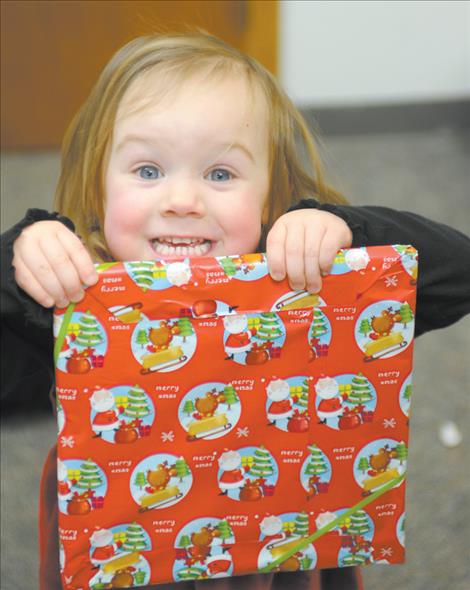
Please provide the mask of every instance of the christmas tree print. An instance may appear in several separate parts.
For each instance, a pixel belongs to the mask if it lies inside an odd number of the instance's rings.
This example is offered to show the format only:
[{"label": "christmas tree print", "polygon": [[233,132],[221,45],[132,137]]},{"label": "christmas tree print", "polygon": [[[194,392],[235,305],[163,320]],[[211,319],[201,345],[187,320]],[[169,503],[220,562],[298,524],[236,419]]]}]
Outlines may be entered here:
[{"label": "christmas tree print", "polygon": [[195,407],[193,401],[191,400],[186,400],[185,404],[184,402],[183,412],[189,416],[195,411]]},{"label": "christmas tree print", "polygon": [[226,385],[228,386],[225,386],[223,391],[224,397],[224,403],[228,405],[228,409],[230,410],[232,405],[239,402],[240,401],[236,393],[236,392],[235,388],[231,385]]},{"label": "christmas tree print", "polygon": [[359,510],[350,516],[350,525],[348,529],[348,534],[352,534],[363,535],[370,531],[367,513],[363,510]]},{"label": "christmas tree print", "polygon": [[136,343],[140,345],[141,345],[142,348],[146,347],[144,346],[149,343],[149,339],[147,335],[146,330],[142,329],[141,329],[137,331],[136,339]]},{"label": "christmas tree print", "polygon": [[179,548],[186,548],[191,545],[191,541],[189,535],[183,535],[180,539],[178,545]]},{"label": "christmas tree print", "polygon": [[309,389],[308,385],[308,381],[306,378],[301,385],[297,386],[290,386],[291,395],[294,399],[294,403],[302,408],[306,410],[308,406],[308,393]]},{"label": "christmas tree print", "polygon": [[311,454],[310,459],[307,465],[305,473],[308,475],[318,475],[329,470],[325,461],[324,462],[323,454],[316,444],[311,444],[308,448]]},{"label": "christmas tree print", "polygon": [[250,473],[258,477],[264,477],[272,475],[274,472],[272,461],[270,454],[264,446],[260,446],[254,453],[254,460],[253,464],[250,469]]},{"label": "christmas tree print", "polygon": [[220,538],[222,541],[226,541],[228,539],[233,537],[233,532],[231,527],[227,521],[225,520],[221,520],[217,526],[217,528],[220,534]]},{"label": "christmas tree print", "polygon": [[304,556],[300,561],[302,570],[305,571],[310,569],[312,565],[313,561],[313,559],[308,556]]},{"label": "christmas tree print", "polygon": [[188,475],[190,475],[190,470],[188,465],[183,457],[181,457],[175,461],[175,467],[177,474],[177,475],[180,479],[180,482],[182,482],[184,477]]},{"label": "christmas tree print", "polygon": [[133,418],[140,418],[149,414],[150,410],[148,403],[147,397],[143,389],[136,384],[133,388],[128,391],[128,404],[124,412],[126,416]]},{"label": "christmas tree print", "polygon": [[190,319],[186,317],[183,317],[178,319],[177,326],[179,330],[179,335],[183,338],[183,342],[186,342],[186,338],[194,334],[194,329],[193,327]]},{"label": "christmas tree print", "polygon": [[408,384],[405,388],[403,395],[405,399],[405,400],[410,401],[410,400],[412,393],[412,385],[410,384]]},{"label": "christmas tree print", "polygon": [[98,465],[90,459],[89,459],[80,465],[80,480],[76,483],[76,487],[88,490],[95,489],[101,486],[103,483]]},{"label": "christmas tree print", "polygon": [[155,266],[153,262],[149,261],[143,261],[141,262],[130,262],[129,267],[131,271],[131,275],[134,280],[139,287],[145,292],[153,283],[153,274]]},{"label": "christmas tree print", "polygon": [[225,257],[218,260],[223,269],[226,275],[226,276],[231,277],[235,275],[237,271],[237,268],[235,263],[233,259],[228,257]]},{"label": "christmas tree print", "polygon": [[369,462],[367,458],[363,456],[363,457],[360,458],[358,465],[358,468],[364,475],[366,472],[369,468]]},{"label": "christmas tree print", "polygon": [[316,338],[320,337],[328,332],[328,330],[325,318],[323,314],[319,309],[315,308],[314,310],[313,321],[311,331],[311,337]]},{"label": "christmas tree print", "polygon": [[413,321],[413,317],[414,318],[412,309],[409,304],[406,302],[405,303],[401,305],[400,309],[401,323],[406,327],[407,324]]},{"label": "christmas tree print", "polygon": [[352,380],[352,386],[351,391],[347,399],[347,402],[353,404],[363,404],[371,401],[373,397],[370,385],[367,379],[363,375],[362,373],[358,373]]},{"label": "christmas tree print", "polygon": [[134,581],[136,585],[142,585],[145,583],[146,575],[144,571],[139,569],[134,575]]},{"label": "christmas tree print", "polygon": [[145,485],[146,487],[147,481],[147,480],[144,472],[137,472],[136,476],[134,480],[134,485],[138,487],[141,491]]},{"label": "christmas tree print", "polygon": [[135,552],[143,551],[148,549],[144,531],[142,527],[134,521],[133,523],[126,528],[126,539],[121,548],[126,551]]},{"label": "christmas tree print", "polygon": [[282,335],[282,330],[280,322],[278,318],[275,313],[271,312],[263,312],[260,317],[260,326],[255,336],[259,340],[267,342],[272,342],[277,338]]},{"label": "christmas tree print", "polygon": [[405,460],[406,461],[408,455],[408,451],[406,445],[402,440],[400,443],[398,443],[395,449],[396,455],[400,462],[401,466]]},{"label": "christmas tree print", "polygon": [[97,321],[90,311],[88,311],[79,318],[79,330],[75,343],[80,346],[86,348],[97,346],[103,342],[103,338]]},{"label": "christmas tree print", "polygon": [[297,535],[302,536],[307,536],[309,531],[309,521],[307,513],[302,512],[297,515],[295,522],[295,528],[294,530]]},{"label": "christmas tree print", "polygon": [[372,329],[372,327],[369,319],[364,319],[360,322],[359,331],[362,335],[366,336],[371,333]]}]

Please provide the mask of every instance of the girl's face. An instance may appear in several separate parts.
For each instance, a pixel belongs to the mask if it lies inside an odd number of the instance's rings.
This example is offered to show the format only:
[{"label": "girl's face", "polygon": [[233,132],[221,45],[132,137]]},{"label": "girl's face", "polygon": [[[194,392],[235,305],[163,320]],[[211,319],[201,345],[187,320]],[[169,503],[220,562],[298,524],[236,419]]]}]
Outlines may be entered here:
[{"label": "girl's face", "polygon": [[[265,102],[259,91],[250,91],[245,79],[236,76],[215,82],[196,78],[185,83],[182,90],[149,102],[148,98],[162,80],[154,73],[144,79],[137,81],[124,98],[118,112],[105,177],[106,199],[104,233],[111,255],[117,260],[161,259],[170,260],[187,257],[241,254],[255,251],[260,238],[262,215],[269,189],[269,163],[267,122]],[[143,98],[147,100],[143,108],[135,108]]]}]

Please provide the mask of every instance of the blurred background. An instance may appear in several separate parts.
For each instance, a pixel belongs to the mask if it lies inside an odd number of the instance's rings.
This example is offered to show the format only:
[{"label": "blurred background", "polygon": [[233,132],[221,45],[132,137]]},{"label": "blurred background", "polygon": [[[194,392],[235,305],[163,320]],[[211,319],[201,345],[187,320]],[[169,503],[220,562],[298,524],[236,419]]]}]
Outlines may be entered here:
[{"label": "blurred background", "polygon": [[[3,231],[21,218],[30,206],[50,209],[59,168],[60,141],[68,122],[87,95],[101,68],[121,45],[139,34],[198,26],[213,33],[254,56],[279,77],[286,90],[321,138],[321,149],[329,181],[355,205],[374,204],[415,211],[468,233],[470,214],[470,3],[466,1],[272,1],[268,0],[200,1],[1,1],[1,88],[2,95],[1,226]],[[467,480],[469,447],[467,431],[470,382],[470,317],[452,327],[420,338],[415,349],[415,370],[407,497],[407,564],[395,567],[373,566],[364,570],[366,590],[374,588],[412,590],[467,590],[470,577],[468,562],[469,524],[465,514],[470,494]],[[1,587],[7,590],[37,588],[37,498],[41,464],[55,437],[55,425],[49,409],[4,407],[1,438],[1,543]],[[463,432],[463,442],[452,449],[442,444],[438,428],[449,419]]]}]

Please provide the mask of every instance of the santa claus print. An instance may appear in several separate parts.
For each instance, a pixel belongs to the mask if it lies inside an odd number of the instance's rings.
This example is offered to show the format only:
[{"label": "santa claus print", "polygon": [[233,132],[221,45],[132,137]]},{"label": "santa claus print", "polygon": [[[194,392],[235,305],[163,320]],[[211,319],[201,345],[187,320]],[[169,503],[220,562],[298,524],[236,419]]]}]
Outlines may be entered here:
[{"label": "santa claus print", "polygon": [[242,458],[239,452],[233,451],[225,451],[219,458],[218,463],[222,472],[218,479],[218,484],[221,491],[220,495],[227,495],[229,490],[241,489],[244,484],[244,470],[242,467]]},{"label": "santa claus print", "polygon": [[251,333],[248,327],[248,320],[246,315],[230,315],[224,317],[223,321],[225,330],[229,333],[224,345],[226,354],[227,354],[226,360],[232,360],[239,354],[248,352],[251,348],[252,344],[251,339]]},{"label": "santa claus print", "polygon": [[115,407],[115,400],[112,392],[106,389],[99,389],[93,393],[90,399],[90,403],[94,414],[92,418],[92,429],[96,437],[101,437],[104,432],[112,431],[117,429],[119,425],[119,421]]}]

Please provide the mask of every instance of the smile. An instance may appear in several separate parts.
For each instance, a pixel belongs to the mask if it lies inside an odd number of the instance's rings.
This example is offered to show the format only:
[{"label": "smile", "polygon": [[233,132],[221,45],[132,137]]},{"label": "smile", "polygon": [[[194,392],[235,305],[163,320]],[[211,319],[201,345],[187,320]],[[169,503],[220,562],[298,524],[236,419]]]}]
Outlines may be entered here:
[{"label": "smile", "polygon": [[211,241],[203,238],[189,237],[173,237],[167,236],[151,240],[152,247],[157,254],[164,256],[172,255],[183,256],[203,256],[207,254],[211,248]]}]

